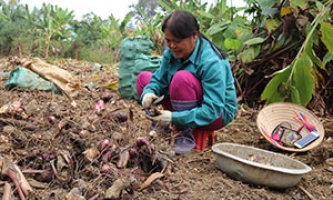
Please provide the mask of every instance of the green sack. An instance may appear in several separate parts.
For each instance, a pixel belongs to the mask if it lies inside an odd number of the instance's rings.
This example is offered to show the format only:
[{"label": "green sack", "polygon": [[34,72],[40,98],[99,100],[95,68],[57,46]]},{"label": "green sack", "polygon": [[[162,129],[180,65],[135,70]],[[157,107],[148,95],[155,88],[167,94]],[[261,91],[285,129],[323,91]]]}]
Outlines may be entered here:
[{"label": "green sack", "polygon": [[121,97],[128,99],[134,99],[134,96],[132,82],[132,75],[133,71],[136,66],[136,60],[142,56],[150,56],[153,48],[153,43],[148,37],[142,36],[138,36],[134,37],[125,38],[121,43],[120,48],[120,60],[119,71],[118,92]]},{"label": "green sack", "polygon": [[131,99],[133,98],[131,81],[135,60],[130,60],[121,62],[120,63],[118,75],[119,78],[118,83],[118,92],[120,95],[121,96],[126,99]]},{"label": "green sack", "polygon": [[141,53],[142,54],[147,55],[151,55],[151,54],[153,47],[153,43],[148,37],[142,36],[137,36],[133,38],[132,37],[126,38],[121,42],[120,49],[120,60],[133,60],[139,57]]},{"label": "green sack", "polygon": [[5,88],[8,90],[15,88],[26,89],[32,91],[38,89],[36,90],[48,91],[52,91],[56,94],[62,94],[62,91],[52,82],[46,80],[39,76],[39,75],[24,67],[19,66],[12,70],[10,73],[9,79],[7,80],[5,84]]},{"label": "green sack", "polygon": [[163,57],[155,55],[153,56],[148,56],[142,55],[136,60],[135,61],[135,66],[133,70],[132,77],[133,97],[135,100],[139,100],[140,98],[137,93],[136,88],[136,79],[140,72],[144,71],[155,72],[160,66],[162,58]]}]

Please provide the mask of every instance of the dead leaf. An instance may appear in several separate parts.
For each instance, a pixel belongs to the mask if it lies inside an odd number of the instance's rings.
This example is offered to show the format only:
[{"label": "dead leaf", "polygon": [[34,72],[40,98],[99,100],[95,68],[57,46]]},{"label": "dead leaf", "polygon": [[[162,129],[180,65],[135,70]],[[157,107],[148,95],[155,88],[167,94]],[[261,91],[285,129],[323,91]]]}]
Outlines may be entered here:
[{"label": "dead leaf", "polygon": [[156,172],[152,174],[146,179],[147,180],[143,183],[142,183],[139,189],[140,190],[142,190],[148,187],[151,183],[157,179],[158,179],[164,176],[164,174],[159,172]]},{"label": "dead leaf", "polygon": [[105,193],[105,199],[119,199],[121,194],[121,191],[126,188],[130,186],[131,182],[131,180],[129,174],[125,174],[127,175],[123,176],[115,181],[112,185]]},{"label": "dead leaf", "polygon": [[106,89],[108,89],[114,92],[117,92],[118,90],[118,81],[115,81],[104,85],[103,87]]},{"label": "dead leaf", "polygon": [[68,123],[67,119],[63,119],[59,122],[58,127],[60,130],[68,124]]},{"label": "dead leaf", "polygon": [[91,147],[93,148],[90,148],[84,151],[83,153],[85,156],[90,162],[99,156],[100,152],[96,147]]}]

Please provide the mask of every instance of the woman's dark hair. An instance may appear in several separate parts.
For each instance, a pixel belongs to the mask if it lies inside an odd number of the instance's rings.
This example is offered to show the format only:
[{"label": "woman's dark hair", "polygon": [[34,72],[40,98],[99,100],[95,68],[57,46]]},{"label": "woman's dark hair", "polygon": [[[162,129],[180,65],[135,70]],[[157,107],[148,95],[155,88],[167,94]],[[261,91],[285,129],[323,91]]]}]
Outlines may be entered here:
[{"label": "woman's dark hair", "polygon": [[[226,54],[219,48],[215,45],[206,37],[200,32],[200,28],[198,22],[194,16],[189,12],[184,10],[175,10],[165,19],[162,25],[162,29],[163,33],[167,28],[176,38],[183,39],[189,37],[195,33],[197,31],[199,35],[199,39],[201,40],[203,39],[207,40],[210,44],[212,48],[218,56],[222,59],[226,58]],[[199,50],[201,47],[201,41],[200,43]]]}]

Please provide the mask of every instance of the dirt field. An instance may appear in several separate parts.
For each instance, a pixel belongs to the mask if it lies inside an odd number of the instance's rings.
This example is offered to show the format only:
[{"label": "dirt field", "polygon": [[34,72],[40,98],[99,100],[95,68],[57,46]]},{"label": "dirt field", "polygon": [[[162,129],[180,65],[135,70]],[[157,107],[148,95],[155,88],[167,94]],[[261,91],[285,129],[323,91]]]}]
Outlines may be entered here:
[{"label": "dirt field", "polygon": [[[235,120],[225,128],[215,132],[215,142],[230,142],[248,145],[280,153],[305,163],[314,169],[311,173],[304,175],[297,186],[281,190],[248,184],[231,178],[215,166],[215,154],[208,148],[202,153],[192,153],[188,155],[174,156],[170,148],[171,134],[160,134],[150,135],[150,124],[140,106],[135,101],[120,99],[116,92],[102,86],[117,80],[117,75],[106,67],[99,69],[94,68],[94,63],[71,61],[58,61],[54,64],[81,78],[83,88],[78,97],[75,98],[76,106],[71,105],[71,101],[67,97],[40,91],[5,90],[5,83],[8,78],[4,73],[0,74],[1,84],[0,107],[0,165],[1,163],[0,196],[4,199],[8,199],[5,194],[9,192],[14,199],[90,199],[145,199],[149,200],[180,199],[209,199],[213,200],[228,199],[275,199],[280,200],[333,199],[333,163],[332,118],[321,118],[325,128],[325,139],[320,146],[308,152],[295,154],[281,151],[270,144],[263,138],[256,127],[255,121],[258,111],[252,110],[240,110]],[[4,58],[0,63],[0,72],[9,71],[15,67]],[[97,100],[103,100],[103,108],[96,110]],[[3,110],[7,105],[12,105],[11,109]],[[22,183],[15,186],[15,179]],[[14,102],[23,104],[18,106]]]}]

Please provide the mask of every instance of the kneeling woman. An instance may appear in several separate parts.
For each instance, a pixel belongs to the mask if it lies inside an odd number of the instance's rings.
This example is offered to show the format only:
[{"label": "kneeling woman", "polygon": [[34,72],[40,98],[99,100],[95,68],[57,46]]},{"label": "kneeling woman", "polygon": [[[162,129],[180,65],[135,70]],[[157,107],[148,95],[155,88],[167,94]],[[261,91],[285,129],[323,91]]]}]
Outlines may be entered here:
[{"label": "kneeling woman", "polygon": [[195,138],[200,138],[200,134],[212,133],[212,131],[220,129],[225,126],[233,120],[237,111],[237,100],[233,77],[229,61],[227,59],[225,53],[211,42],[200,32],[198,23],[195,17],[189,12],[182,10],[175,10],[163,21],[162,28],[168,48],[164,51],[161,66],[155,73],[145,72],[141,72],[138,76],[136,82],[137,91],[140,97],[143,108],[147,109],[152,106],[152,102],[160,96],[165,95],[162,105],[164,109],[161,114],[155,117],[149,117],[153,122],[163,126],[171,124],[175,127],[178,132],[173,149],[179,154],[188,153],[195,148],[196,144]]}]

